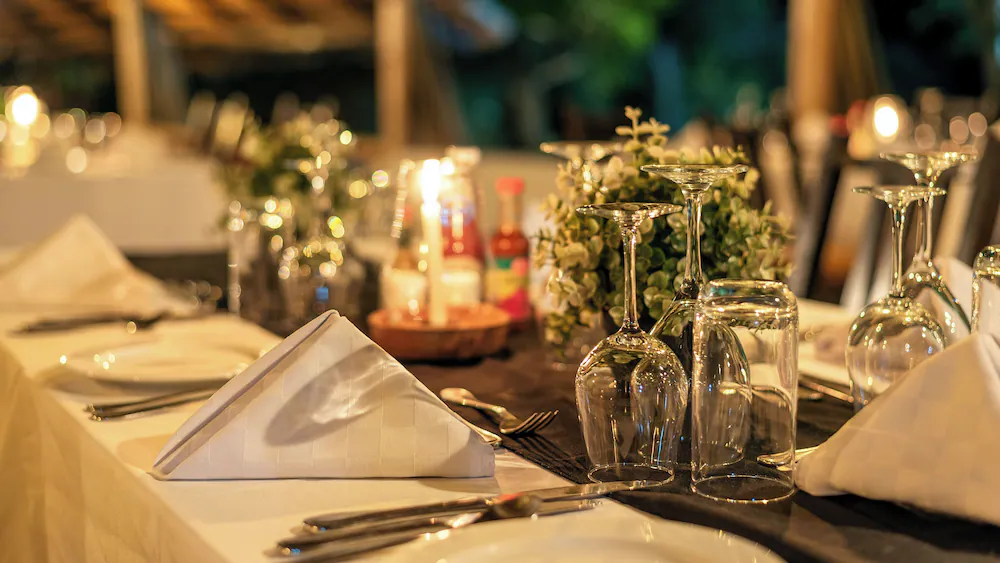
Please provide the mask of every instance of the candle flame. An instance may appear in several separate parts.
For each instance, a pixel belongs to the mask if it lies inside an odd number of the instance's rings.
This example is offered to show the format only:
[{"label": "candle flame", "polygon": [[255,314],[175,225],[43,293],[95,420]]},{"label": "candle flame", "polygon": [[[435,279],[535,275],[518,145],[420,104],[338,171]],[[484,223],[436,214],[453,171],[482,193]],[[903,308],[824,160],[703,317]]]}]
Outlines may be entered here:
[{"label": "candle flame", "polygon": [[437,202],[441,186],[441,178],[440,161],[433,159],[423,161],[420,174],[420,181],[422,197],[424,202]]}]

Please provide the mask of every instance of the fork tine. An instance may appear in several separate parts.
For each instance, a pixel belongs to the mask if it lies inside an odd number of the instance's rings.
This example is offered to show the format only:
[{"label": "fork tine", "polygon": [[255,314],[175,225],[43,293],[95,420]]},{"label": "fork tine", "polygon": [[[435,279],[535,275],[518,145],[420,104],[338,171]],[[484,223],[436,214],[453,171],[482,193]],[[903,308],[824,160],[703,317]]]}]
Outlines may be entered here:
[{"label": "fork tine", "polygon": [[532,433],[532,429],[535,425],[539,416],[539,413],[533,413],[521,422],[512,432],[512,434],[519,436]]},{"label": "fork tine", "polygon": [[552,421],[556,415],[551,411],[546,411],[540,415],[535,425],[532,430],[533,432],[537,432],[549,425]]},{"label": "fork tine", "polygon": [[554,419],[557,415],[559,411],[547,411],[542,418],[543,418],[534,429],[535,432],[539,431],[544,428],[551,424]]},{"label": "fork tine", "polygon": [[542,412],[538,413],[533,413],[519,429],[519,433],[526,434],[533,433],[548,424],[550,420],[550,414],[547,412]]}]

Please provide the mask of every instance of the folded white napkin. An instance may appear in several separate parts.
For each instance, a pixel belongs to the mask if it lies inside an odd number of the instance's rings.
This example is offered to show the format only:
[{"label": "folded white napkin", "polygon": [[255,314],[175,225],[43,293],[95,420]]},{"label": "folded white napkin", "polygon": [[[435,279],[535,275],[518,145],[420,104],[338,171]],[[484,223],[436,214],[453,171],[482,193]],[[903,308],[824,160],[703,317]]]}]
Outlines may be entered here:
[{"label": "folded white napkin", "polygon": [[1000,344],[995,336],[976,334],[957,343],[918,366],[861,411],[817,450],[801,459],[795,467],[795,480],[800,489],[814,495],[830,495],[846,493],[915,506],[927,510],[1000,525],[1000,473],[996,469],[1000,455],[992,440],[1000,426]]},{"label": "folded white napkin", "polygon": [[0,304],[33,305],[77,305],[90,308],[113,309],[127,308],[130,312],[143,311],[181,310],[185,308],[180,299],[171,296],[159,281],[135,269],[93,221],[85,215],[75,215],[56,231],[44,239],[22,250],[0,270]]},{"label": "folded white napkin", "polygon": [[416,477],[485,477],[494,474],[494,449],[393,358],[376,345],[347,320],[331,310],[310,322],[226,384],[173,435],[154,463],[154,476],[164,479],[195,480],[218,479]]}]

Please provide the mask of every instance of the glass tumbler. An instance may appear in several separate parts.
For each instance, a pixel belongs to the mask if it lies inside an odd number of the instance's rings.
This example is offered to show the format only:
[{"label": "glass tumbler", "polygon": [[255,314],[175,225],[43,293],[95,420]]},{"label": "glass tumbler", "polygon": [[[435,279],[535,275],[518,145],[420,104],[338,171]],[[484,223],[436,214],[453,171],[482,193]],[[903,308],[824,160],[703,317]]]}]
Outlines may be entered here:
[{"label": "glass tumbler", "polygon": [[794,492],[792,469],[795,456],[798,318],[796,299],[787,286],[780,282],[724,279],[709,282],[703,289],[701,302],[695,315],[692,402],[692,490],[697,494],[718,500],[744,504],[769,502],[786,498]]},{"label": "glass tumbler", "polygon": [[992,333],[1000,336],[1000,246],[988,246],[981,251],[977,257],[974,264],[973,293],[972,326],[974,332]]}]

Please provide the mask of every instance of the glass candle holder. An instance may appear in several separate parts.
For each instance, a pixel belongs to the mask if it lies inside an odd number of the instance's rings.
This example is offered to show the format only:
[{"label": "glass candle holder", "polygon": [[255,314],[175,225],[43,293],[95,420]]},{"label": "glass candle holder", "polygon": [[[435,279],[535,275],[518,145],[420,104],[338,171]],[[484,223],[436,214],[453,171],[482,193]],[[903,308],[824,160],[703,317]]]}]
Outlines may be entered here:
[{"label": "glass candle holder", "polygon": [[744,280],[715,280],[703,286],[701,300],[695,316],[692,400],[692,488],[695,493],[714,499],[738,503],[764,503],[786,498],[794,492],[792,475],[796,429],[798,318],[796,299],[787,286],[779,282]]}]

